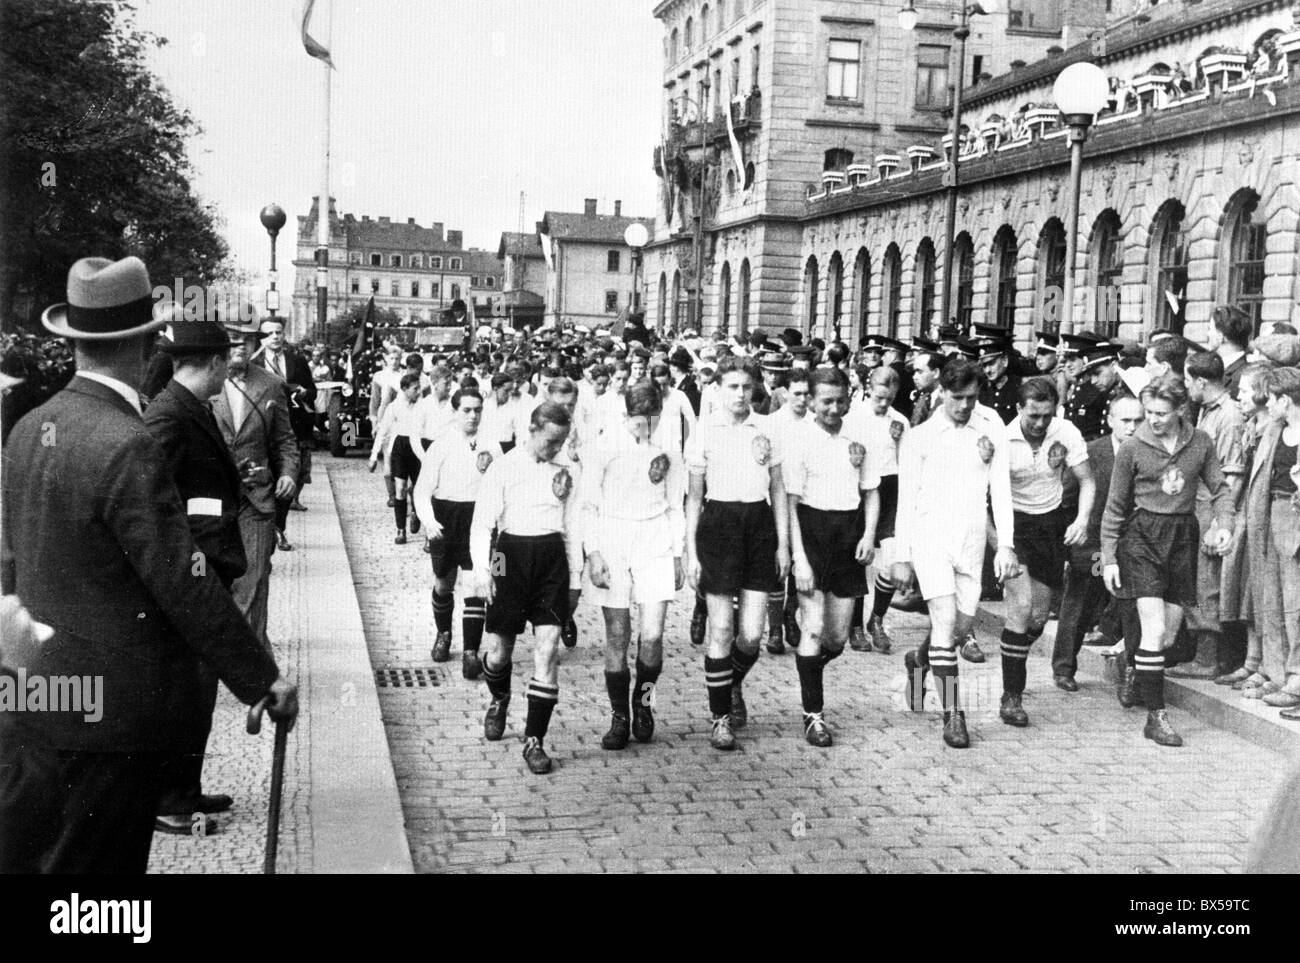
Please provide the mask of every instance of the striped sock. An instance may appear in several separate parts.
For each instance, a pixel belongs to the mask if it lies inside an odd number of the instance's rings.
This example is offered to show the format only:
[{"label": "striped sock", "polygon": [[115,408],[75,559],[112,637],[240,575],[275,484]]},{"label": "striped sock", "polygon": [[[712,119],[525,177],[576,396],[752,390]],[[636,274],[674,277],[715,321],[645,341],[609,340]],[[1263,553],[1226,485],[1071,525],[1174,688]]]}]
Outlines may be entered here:
[{"label": "striped sock", "polygon": [[729,714],[731,706],[732,674],[732,661],[730,657],[714,658],[705,656],[704,664],[711,716],[716,717]]},{"label": "striped sock", "polygon": [[635,703],[650,709],[652,704],[653,692],[663,665],[650,666],[644,663],[638,658],[636,662],[636,681],[634,693]]},{"label": "striped sock", "polygon": [[873,617],[882,618],[887,612],[893,599],[896,588],[894,582],[887,576],[877,574],[875,580],[875,597],[873,605]]},{"label": "striped sock", "polygon": [[490,694],[496,699],[509,696],[511,690],[512,662],[508,661],[498,668],[493,668],[488,659],[482,661],[483,676]]},{"label": "striped sock", "polygon": [[820,656],[810,656],[796,655],[796,666],[800,683],[803,711],[806,713],[821,712],[824,706],[823,676],[825,664]]},{"label": "striped sock", "polygon": [[528,707],[525,728],[525,738],[531,737],[544,738],[547,732],[552,714],[558,701],[558,686],[548,685],[534,678],[529,681],[527,688]]},{"label": "striped sock", "polygon": [[1004,692],[1011,695],[1020,695],[1024,691],[1027,673],[1027,659],[1031,643],[1026,634],[1004,629],[1001,636],[1001,660]]},{"label": "striped sock", "polygon": [[759,658],[759,653],[757,649],[750,653],[745,652],[737,646],[732,648],[731,663],[733,672],[732,681],[733,687],[739,687],[747,674]]},{"label": "striped sock", "polygon": [[462,629],[463,637],[463,649],[467,652],[477,652],[480,647],[482,637],[484,630],[486,603],[484,599],[479,597],[469,597],[464,600],[463,607]]},{"label": "striped sock", "polygon": [[605,682],[612,710],[615,715],[629,716],[629,692],[631,681],[631,673],[624,667],[622,670],[615,672],[605,671]]},{"label": "striped sock", "polygon": [[1163,652],[1139,648],[1135,654],[1134,665],[1137,675],[1137,682],[1147,708],[1151,710],[1165,709],[1164,692],[1164,674],[1165,658]]},{"label": "striped sock", "polygon": [[442,594],[435,589],[431,593],[433,614],[436,628],[439,632],[450,631],[454,604],[454,597],[452,593]]},{"label": "striped sock", "polygon": [[932,644],[928,652],[929,665],[945,711],[960,709],[958,698],[958,670],[957,651],[954,647],[942,648]]}]

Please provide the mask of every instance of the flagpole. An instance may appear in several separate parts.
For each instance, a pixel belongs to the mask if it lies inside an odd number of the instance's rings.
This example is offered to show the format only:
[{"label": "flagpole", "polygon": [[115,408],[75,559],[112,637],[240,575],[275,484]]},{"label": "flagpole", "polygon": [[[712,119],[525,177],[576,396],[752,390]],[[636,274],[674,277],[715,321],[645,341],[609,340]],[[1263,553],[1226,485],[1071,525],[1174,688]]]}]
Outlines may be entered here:
[{"label": "flagpole", "polygon": [[[328,59],[321,62],[324,82],[323,113],[323,134],[324,138],[322,174],[318,212],[316,260],[317,310],[316,339],[323,339],[327,333],[328,279],[328,250],[330,233],[329,200],[331,85],[332,66]],[[327,25],[326,46],[328,50],[332,37],[332,5],[330,0],[324,0],[324,5],[327,9]]]}]

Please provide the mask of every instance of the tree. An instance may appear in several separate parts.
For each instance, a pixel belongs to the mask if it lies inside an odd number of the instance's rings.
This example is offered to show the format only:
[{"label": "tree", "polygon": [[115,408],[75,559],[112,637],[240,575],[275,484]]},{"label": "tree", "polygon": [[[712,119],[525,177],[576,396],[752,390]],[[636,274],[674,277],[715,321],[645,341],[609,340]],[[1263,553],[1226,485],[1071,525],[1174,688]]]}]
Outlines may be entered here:
[{"label": "tree", "polygon": [[192,188],[186,142],[201,131],[189,114],[177,108],[144,61],[148,50],[167,41],[136,29],[131,4],[86,3],[82,0],[5,0],[0,15],[0,222],[0,326],[24,322],[33,327],[43,307],[64,299],[67,268],[78,258],[91,255],[119,258],[133,253],[145,261],[154,284],[206,284],[230,279],[228,252],[214,208],[201,202]]}]

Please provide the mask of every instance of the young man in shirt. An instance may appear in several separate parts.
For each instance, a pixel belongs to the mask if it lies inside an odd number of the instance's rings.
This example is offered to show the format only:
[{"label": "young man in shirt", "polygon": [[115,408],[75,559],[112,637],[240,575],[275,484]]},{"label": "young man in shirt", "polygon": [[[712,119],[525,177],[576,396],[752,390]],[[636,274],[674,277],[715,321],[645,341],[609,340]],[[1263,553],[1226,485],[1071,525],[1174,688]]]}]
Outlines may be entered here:
[{"label": "young man in shirt", "polygon": [[[1005,427],[991,410],[977,406],[981,377],[979,366],[961,357],[950,359],[940,374],[941,406],[929,420],[906,434],[900,453],[895,585],[908,586],[915,580],[928,607],[932,630],[929,643],[907,653],[904,662],[909,678],[907,693],[910,706],[918,712],[924,703],[924,673],[933,670],[944,711],[944,741],[952,748],[968,748],[969,737],[958,697],[958,644],[970,632],[979,603],[985,544],[991,533],[997,543],[993,566],[996,577],[1005,581],[1018,575]],[[991,503],[995,531],[987,532],[987,506]]]},{"label": "young man in shirt", "polygon": [[[768,636],[766,647],[769,654],[778,655],[784,653],[786,645],[798,649],[801,631],[796,616],[799,608],[798,595],[791,575],[783,585],[769,595],[768,606]],[[770,417],[771,433],[783,451],[794,432],[804,426],[809,405],[809,371],[805,369],[792,369],[787,376],[787,402]],[[702,598],[698,605],[704,605]]]},{"label": "young man in shirt", "polygon": [[1238,394],[1241,370],[1247,365],[1246,351],[1253,333],[1253,325],[1249,314],[1234,305],[1221,305],[1214,309],[1206,345],[1222,359],[1224,370],[1224,384],[1231,398],[1235,400]]},{"label": "young man in shirt", "polygon": [[[420,374],[408,371],[399,381],[399,395],[385,410],[377,428],[368,467],[373,473],[381,456],[389,466],[395,483],[394,514],[397,529],[396,544],[405,544],[407,540],[407,491],[418,479],[420,463],[415,447],[420,436],[423,411],[420,404]],[[412,526],[413,533],[418,533],[420,527],[418,514]]]},{"label": "young man in shirt", "polygon": [[837,368],[815,370],[810,379],[812,421],[791,433],[783,464],[786,490],[790,508],[790,538],[793,546],[792,567],[804,630],[795,656],[801,691],[805,740],[821,749],[831,746],[834,739],[824,720],[823,676],[825,667],[841,654],[847,640],[855,601],[866,593],[865,567],[873,560],[879,506],[878,489],[880,480],[869,454],[864,430],[843,423],[848,407],[848,380]]},{"label": "young man in shirt", "polygon": [[[413,493],[413,507],[428,532],[434,581],[431,597],[436,634],[432,655],[434,663],[449,660],[454,596],[458,570],[471,570],[470,529],[482,477],[493,462],[503,454],[499,445],[479,433],[484,400],[476,389],[460,389],[450,398],[456,419],[422,455],[422,467]],[[486,602],[482,597],[474,596],[464,599],[462,622],[462,673],[465,679],[477,679],[481,674],[479,651],[484,628]]]},{"label": "young man in shirt", "polygon": [[[488,599],[482,669],[492,699],[484,720],[485,739],[498,742],[504,734],[511,687],[512,653],[517,636],[531,622],[535,631],[534,674],[528,685],[528,707],[523,755],[533,774],[550,773],[553,764],[542,746],[558,696],[558,665],[561,627],[576,607],[580,594],[583,563],[573,468],[558,461],[572,423],[568,411],[550,401],[533,410],[527,441],[490,465],[481,482],[471,528],[471,553],[477,584],[476,595]],[[499,532],[493,549],[491,539],[493,528]]]},{"label": "young man in shirt", "polygon": [[[401,348],[396,345],[389,345],[384,350],[384,365],[380,370],[375,372],[371,380],[369,396],[369,416],[372,429],[377,432],[381,418],[388,403],[396,394],[402,374],[401,365]],[[386,457],[384,467],[384,479],[388,497],[388,507],[395,507],[395,482]]]},{"label": "young man in shirt", "polygon": [[[624,750],[631,734],[640,742],[650,742],[654,731],[653,692],[662,667],[662,640],[668,605],[683,582],[682,558],[684,534],[682,508],[685,495],[685,473],[680,454],[653,443],[662,404],[656,385],[644,381],[630,386],[625,396],[626,414],[623,432],[608,432],[586,451],[582,492],[583,534],[594,601],[602,607],[606,628],[605,679],[612,710],[611,727],[602,740],[603,749]],[[630,606],[635,600],[640,612],[636,666],[636,685],[629,714],[629,689],[632,679],[626,663],[631,633]]]},{"label": "young man in shirt", "polygon": [[[1006,614],[1001,640],[1003,690],[999,716],[1005,724],[1024,728],[1030,722],[1022,704],[1029,650],[1042,633],[1049,615],[1053,593],[1062,590],[1067,547],[1084,544],[1095,492],[1085,442],[1078,428],[1064,419],[1054,417],[1060,398],[1050,377],[1034,377],[1020,383],[1017,417],[1008,427],[1008,458],[1015,533],[1015,554],[1020,566],[1020,575],[1005,581]],[[1069,470],[1078,482],[1078,507],[1072,519],[1063,503],[1065,471]]]},{"label": "young man in shirt", "polygon": [[[726,752],[737,746],[733,730],[747,724],[747,711],[741,687],[746,674],[757,660],[768,595],[784,582],[790,567],[787,505],[781,469],[782,451],[771,435],[767,419],[754,413],[751,404],[757,373],[736,358],[726,358],[718,366],[718,409],[702,421],[687,447],[686,462],[690,475],[687,504],[686,563],[688,582],[706,595],[708,614],[708,646],[704,663],[712,724],[711,745]],[[739,632],[735,625],[731,600],[739,595]]]}]

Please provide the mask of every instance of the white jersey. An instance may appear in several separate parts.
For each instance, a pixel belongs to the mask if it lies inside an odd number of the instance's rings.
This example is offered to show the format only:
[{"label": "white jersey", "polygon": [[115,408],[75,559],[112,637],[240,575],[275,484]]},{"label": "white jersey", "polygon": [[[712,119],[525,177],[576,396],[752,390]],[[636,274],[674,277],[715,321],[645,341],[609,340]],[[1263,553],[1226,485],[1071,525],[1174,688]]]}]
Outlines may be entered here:
[{"label": "white jersey", "polygon": [[[683,508],[686,483],[685,467],[679,454],[650,442],[640,443],[625,429],[620,432],[606,434],[588,448],[583,470],[582,502],[584,539],[588,552],[599,551],[606,555],[610,543],[626,536],[627,527],[619,522],[665,519],[674,556],[682,556],[685,530]],[[638,546],[631,545],[631,552],[635,555]]]},{"label": "white jersey", "polygon": [[876,415],[869,401],[863,401],[853,406],[845,417],[845,424],[853,426],[864,435],[864,442],[867,446],[879,475],[884,476],[898,474],[898,457],[903,437],[910,426],[907,420],[900,412],[890,407],[884,415]]},{"label": "white jersey", "polygon": [[1088,461],[1087,446],[1078,428],[1066,419],[1053,417],[1038,449],[1034,450],[1024,436],[1020,417],[1016,417],[1007,427],[1012,501],[1014,510],[1030,514],[1045,514],[1059,507],[1062,501],[1064,472]]},{"label": "white jersey", "polygon": [[860,506],[861,492],[879,488],[879,476],[865,442],[865,435],[859,426],[843,424],[839,432],[831,434],[809,417],[789,431],[782,468],[787,495],[799,495],[802,504],[823,511],[852,511]]}]

